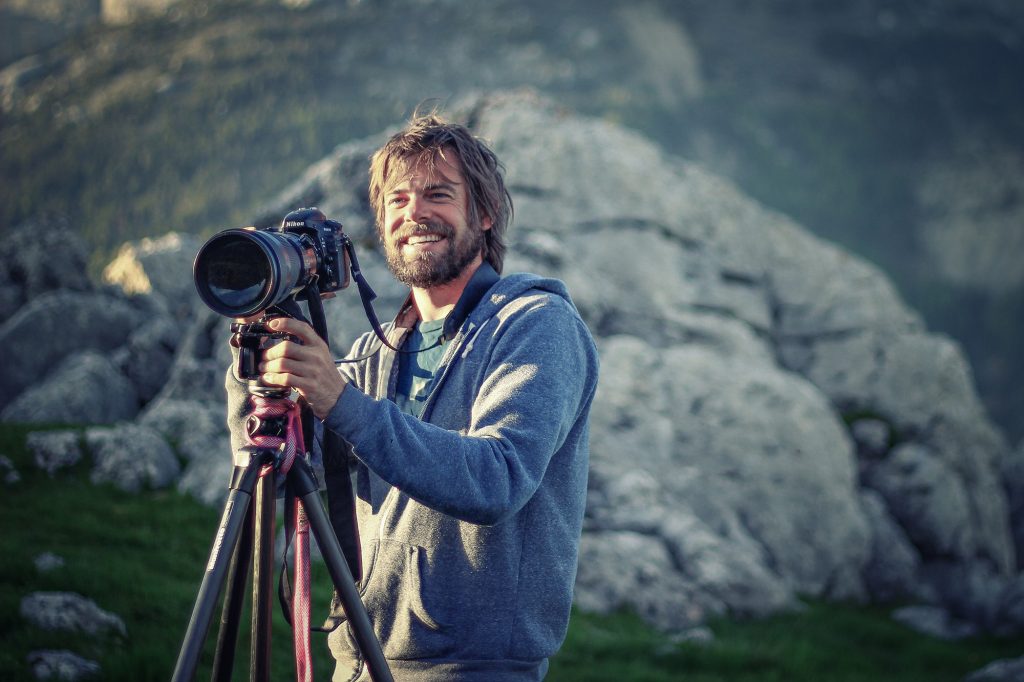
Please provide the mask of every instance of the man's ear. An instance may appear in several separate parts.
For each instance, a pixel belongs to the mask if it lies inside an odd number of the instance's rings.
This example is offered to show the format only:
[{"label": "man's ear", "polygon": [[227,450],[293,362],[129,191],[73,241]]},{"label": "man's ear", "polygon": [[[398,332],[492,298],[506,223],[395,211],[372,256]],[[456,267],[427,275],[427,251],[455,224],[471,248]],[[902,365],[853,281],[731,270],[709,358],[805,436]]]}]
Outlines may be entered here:
[{"label": "man's ear", "polygon": [[490,216],[485,213],[481,218],[481,229],[485,231],[491,229],[493,223]]}]

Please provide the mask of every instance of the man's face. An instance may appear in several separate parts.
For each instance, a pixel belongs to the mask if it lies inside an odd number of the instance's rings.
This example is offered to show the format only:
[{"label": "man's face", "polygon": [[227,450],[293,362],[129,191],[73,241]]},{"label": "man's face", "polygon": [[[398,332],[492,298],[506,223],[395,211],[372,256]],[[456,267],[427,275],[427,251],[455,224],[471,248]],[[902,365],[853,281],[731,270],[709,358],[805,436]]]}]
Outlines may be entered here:
[{"label": "man's face", "polygon": [[389,266],[397,279],[412,287],[428,288],[451,282],[470,267],[480,264],[485,230],[490,228],[490,220],[485,217],[482,225],[470,225],[468,218],[468,193],[458,160],[438,158],[432,169],[417,165],[393,179],[385,194],[385,208],[381,236]]}]

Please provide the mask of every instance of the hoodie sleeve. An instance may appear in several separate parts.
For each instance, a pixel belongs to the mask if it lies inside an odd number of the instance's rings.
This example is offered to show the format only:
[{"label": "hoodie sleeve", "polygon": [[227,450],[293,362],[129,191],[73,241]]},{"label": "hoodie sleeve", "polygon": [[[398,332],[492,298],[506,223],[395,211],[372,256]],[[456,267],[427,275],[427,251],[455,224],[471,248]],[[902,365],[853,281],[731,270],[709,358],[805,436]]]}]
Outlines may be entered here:
[{"label": "hoodie sleeve", "polygon": [[352,444],[354,454],[383,479],[426,506],[474,524],[495,524],[514,514],[528,502],[543,480],[548,464],[573,429],[583,428],[597,382],[597,352],[588,330],[569,302],[557,296],[537,295],[514,300],[479,330],[468,353],[485,353],[485,367],[475,395],[465,397],[469,427],[458,431],[445,429],[403,413],[390,401],[373,399],[349,385],[324,423]]}]

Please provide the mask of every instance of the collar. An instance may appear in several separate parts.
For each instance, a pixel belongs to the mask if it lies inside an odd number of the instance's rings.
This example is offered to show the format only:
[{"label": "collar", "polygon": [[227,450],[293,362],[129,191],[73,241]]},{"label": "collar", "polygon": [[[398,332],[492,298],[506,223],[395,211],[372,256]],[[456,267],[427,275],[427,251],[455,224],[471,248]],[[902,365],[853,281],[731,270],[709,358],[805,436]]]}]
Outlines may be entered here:
[{"label": "collar", "polygon": [[[471,277],[455,305],[445,319],[443,330],[443,339],[452,339],[467,317],[493,285],[500,280],[500,276],[487,261],[483,261]],[[396,318],[397,326],[412,327],[418,319],[415,314],[411,291]]]}]

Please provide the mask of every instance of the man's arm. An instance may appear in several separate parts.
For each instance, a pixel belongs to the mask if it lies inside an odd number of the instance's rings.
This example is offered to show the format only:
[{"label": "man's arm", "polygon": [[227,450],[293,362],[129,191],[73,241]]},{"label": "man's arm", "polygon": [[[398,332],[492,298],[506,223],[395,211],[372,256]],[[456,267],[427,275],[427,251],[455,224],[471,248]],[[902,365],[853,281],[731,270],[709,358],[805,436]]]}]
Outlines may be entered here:
[{"label": "man's arm", "polygon": [[345,390],[324,423],[352,445],[354,454],[380,477],[428,507],[471,522],[493,524],[517,512],[530,499],[542,481],[550,459],[574,428],[580,428],[596,387],[598,355],[585,325],[564,301],[540,296],[535,304],[499,326],[493,320],[479,332],[492,337],[475,339],[474,345],[491,345],[485,377],[476,395],[465,397],[470,422],[465,432],[448,430],[412,417],[387,400],[374,400],[353,387]]}]

